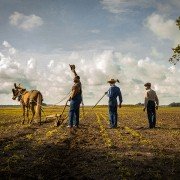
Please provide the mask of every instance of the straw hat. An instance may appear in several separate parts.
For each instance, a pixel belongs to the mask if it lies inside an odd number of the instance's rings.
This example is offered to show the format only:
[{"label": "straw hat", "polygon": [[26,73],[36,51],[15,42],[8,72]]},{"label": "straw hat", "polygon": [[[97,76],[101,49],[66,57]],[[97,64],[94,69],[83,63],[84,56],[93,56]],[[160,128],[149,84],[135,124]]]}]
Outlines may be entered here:
[{"label": "straw hat", "polygon": [[118,80],[113,79],[109,79],[111,80],[107,81],[108,83],[113,84],[120,81],[117,79]]}]

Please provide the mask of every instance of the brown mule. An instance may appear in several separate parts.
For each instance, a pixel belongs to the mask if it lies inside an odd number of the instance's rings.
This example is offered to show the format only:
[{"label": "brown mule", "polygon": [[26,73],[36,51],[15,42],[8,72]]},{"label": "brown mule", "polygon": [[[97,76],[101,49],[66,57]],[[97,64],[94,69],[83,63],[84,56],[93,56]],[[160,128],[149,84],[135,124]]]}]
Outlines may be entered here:
[{"label": "brown mule", "polygon": [[[22,124],[24,124],[25,120],[25,114],[26,114],[28,121],[28,123],[32,123],[32,122],[34,119],[35,114],[37,114],[39,117],[39,124],[41,124],[41,109],[43,98],[41,92],[37,90],[25,91],[27,90],[20,85],[19,83],[18,87],[15,82],[14,85],[15,89],[12,89],[13,95],[12,99],[15,100],[18,98],[18,102],[19,100],[23,110],[23,119]],[[32,112],[32,118],[33,119],[29,120],[29,112],[30,108]],[[27,114],[26,112],[27,109]]]}]

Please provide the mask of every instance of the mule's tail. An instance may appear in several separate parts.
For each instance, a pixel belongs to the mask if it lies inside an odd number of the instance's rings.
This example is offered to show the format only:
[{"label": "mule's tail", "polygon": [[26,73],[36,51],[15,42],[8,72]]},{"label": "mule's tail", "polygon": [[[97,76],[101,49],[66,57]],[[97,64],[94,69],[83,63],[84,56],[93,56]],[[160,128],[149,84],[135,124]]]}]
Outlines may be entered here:
[{"label": "mule's tail", "polygon": [[36,112],[39,117],[39,122],[41,125],[41,109],[43,98],[41,92],[38,92],[37,99]]}]

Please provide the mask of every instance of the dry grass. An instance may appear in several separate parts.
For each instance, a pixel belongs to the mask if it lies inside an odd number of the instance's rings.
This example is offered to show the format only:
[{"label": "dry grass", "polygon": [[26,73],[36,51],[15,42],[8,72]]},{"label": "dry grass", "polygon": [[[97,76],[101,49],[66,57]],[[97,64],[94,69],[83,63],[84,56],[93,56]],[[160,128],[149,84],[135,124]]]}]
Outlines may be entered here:
[{"label": "dry grass", "polygon": [[[25,125],[21,125],[21,109],[17,108],[0,108],[0,177],[8,179],[22,179],[26,178],[47,179],[69,178],[73,177],[79,179],[117,179],[121,178],[126,179],[177,179],[180,175],[180,113],[179,108],[160,108],[158,114],[157,129],[147,129],[148,125],[145,113],[138,107],[124,107],[119,110],[118,129],[108,129],[109,119],[108,121],[107,107],[97,108],[93,111],[89,108],[85,108],[86,118],[81,117],[80,128],[71,133],[67,127],[66,121],[59,127],[54,127],[54,121],[50,119],[46,122],[43,114],[44,123],[40,126],[35,123],[30,125],[25,122]],[[48,108],[44,109],[45,115],[60,114],[62,109],[60,106],[53,108]],[[65,117],[68,113],[66,109]]]}]

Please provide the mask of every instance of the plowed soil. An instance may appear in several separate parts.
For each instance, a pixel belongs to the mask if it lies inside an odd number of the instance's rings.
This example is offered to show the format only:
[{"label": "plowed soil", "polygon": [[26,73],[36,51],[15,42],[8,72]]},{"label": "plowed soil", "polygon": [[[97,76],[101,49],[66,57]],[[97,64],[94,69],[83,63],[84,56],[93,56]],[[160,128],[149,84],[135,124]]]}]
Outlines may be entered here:
[{"label": "plowed soil", "polygon": [[[45,118],[43,114],[43,122],[41,126],[34,122],[30,126],[26,121],[24,125],[21,124],[22,116],[21,108],[0,108],[0,179],[180,179],[180,112],[179,108],[159,108],[157,116],[157,128],[153,129],[147,129],[148,125],[146,116],[141,107],[122,107],[119,111],[118,129],[108,129],[109,121],[107,111],[107,107],[99,107],[93,110],[90,108],[85,108],[85,118],[81,114],[80,127],[70,130],[67,126],[67,121],[58,127],[54,127],[54,120],[45,121]],[[60,113],[62,109],[61,107],[51,108],[44,108],[45,115]]]}]

